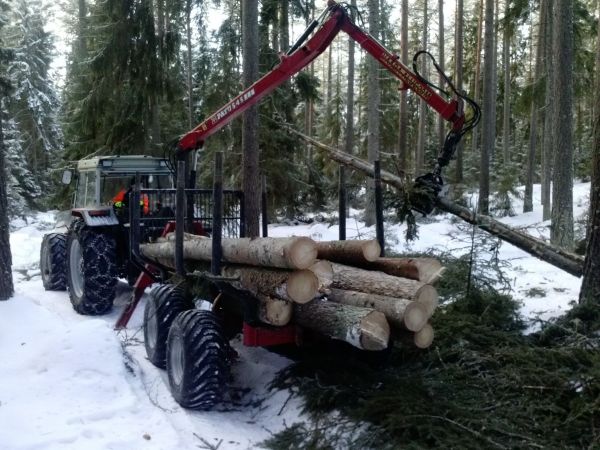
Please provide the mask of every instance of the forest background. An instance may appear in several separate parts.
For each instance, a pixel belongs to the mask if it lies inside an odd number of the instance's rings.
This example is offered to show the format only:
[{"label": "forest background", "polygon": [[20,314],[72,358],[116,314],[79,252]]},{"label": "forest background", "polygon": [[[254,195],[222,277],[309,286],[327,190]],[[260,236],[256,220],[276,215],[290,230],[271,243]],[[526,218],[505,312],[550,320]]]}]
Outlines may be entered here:
[{"label": "forest background", "polygon": [[[270,70],[303,29],[325,6],[325,2],[257,0],[80,0],[60,3],[62,45],[68,48],[63,76],[58,80],[52,65],[57,54],[56,36],[49,31],[55,16],[42,0],[1,2],[2,69],[2,131],[7,179],[7,212],[14,217],[31,210],[67,207],[69,197],[58,183],[62,170],[81,158],[106,154],[148,154],[160,156],[173,150],[168,144],[232,98],[258,76]],[[525,185],[524,211],[533,210],[532,184],[541,182],[544,219],[551,219],[551,242],[569,249],[586,236],[587,218],[573,218],[572,191],[573,179],[587,180],[592,176],[593,130],[598,104],[593,93],[597,78],[598,21],[596,0],[505,0],[409,1],[351,1],[347,6],[355,21],[411,66],[413,53],[427,48],[456,85],[482,105],[482,123],[461,143],[454,163],[444,174],[458,200],[465,190],[478,190],[478,212],[500,216],[514,214],[510,200],[518,185]],[[210,181],[213,151],[224,151],[227,186],[245,190],[250,232],[258,226],[257,199],[259,174],[266,175],[270,217],[299,217],[334,206],[339,179],[339,165],[284,130],[284,122],[324,143],[369,160],[411,179],[430,170],[446,135],[446,124],[410,91],[399,90],[399,82],[359,51],[342,32],[322,57],[279,89],[259,106],[208,140],[203,151],[199,175],[201,185]],[[365,209],[366,225],[374,221],[372,186],[362,175],[349,173],[347,181],[351,206]],[[441,86],[443,81],[427,57],[417,61],[420,74]]]}]

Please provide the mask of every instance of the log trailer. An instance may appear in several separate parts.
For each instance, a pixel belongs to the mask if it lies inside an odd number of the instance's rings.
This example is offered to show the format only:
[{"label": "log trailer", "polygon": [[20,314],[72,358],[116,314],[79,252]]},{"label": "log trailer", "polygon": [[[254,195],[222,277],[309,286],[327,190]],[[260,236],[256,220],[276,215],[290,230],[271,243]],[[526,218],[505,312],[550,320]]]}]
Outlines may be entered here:
[{"label": "log trailer", "polygon": [[[415,55],[412,72],[391,52],[352,21],[350,6],[330,0],[324,12],[314,20],[273,69],[177,141],[173,149],[177,167],[171,167],[177,189],[149,189],[146,172],[133,166],[129,172],[136,180],[129,195],[127,218],[118,219],[110,207],[93,206],[72,209],[69,230],[64,236],[48,235],[42,247],[42,273],[46,289],[65,288],[67,278],[70,292],[78,293],[74,305],[79,313],[100,315],[112,306],[117,268],[105,269],[119,243],[127,248],[118,260],[138,273],[131,302],[116,325],[124,327],[146,287],[155,284],[144,310],[144,336],[148,359],[157,367],[166,368],[172,395],[184,408],[209,409],[221,401],[226,391],[231,355],[228,339],[242,330],[244,345],[263,346],[297,343],[306,328],[348,342],[362,350],[381,351],[389,346],[390,324],[414,332],[413,344],[423,348],[431,344],[432,332],[427,323],[437,301],[437,293],[431,284],[443,270],[436,262],[380,258],[377,242],[340,241],[316,244],[308,238],[282,239],[244,239],[241,193],[230,192],[238,200],[224,209],[238,212],[223,216],[222,162],[217,154],[211,204],[212,216],[206,217],[206,208],[198,203],[199,192],[194,185],[198,154],[207,139],[311,63],[326,49],[341,30],[346,33],[400,81],[400,89],[410,89],[452,125],[432,172],[417,179],[416,183],[435,197],[442,187],[441,170],[450,162],[461,139],[479,121],[479,107],[444,77],[452,95],[448,100],[435,91],[446,94],[419,75],[415,60],[426,51]],[[170,195],[169,214],[146,215],[140,203],[147,196],[162,196]],[[241,224],[223,240],[223,219]],[[110,292],[96,278],[109,278]],[[432,210],[433,200],[423,204],[423,212]],[[464,103],[471,107],[473,114],[465,118]],[[92,247],[100,242],[101,251]]]}]

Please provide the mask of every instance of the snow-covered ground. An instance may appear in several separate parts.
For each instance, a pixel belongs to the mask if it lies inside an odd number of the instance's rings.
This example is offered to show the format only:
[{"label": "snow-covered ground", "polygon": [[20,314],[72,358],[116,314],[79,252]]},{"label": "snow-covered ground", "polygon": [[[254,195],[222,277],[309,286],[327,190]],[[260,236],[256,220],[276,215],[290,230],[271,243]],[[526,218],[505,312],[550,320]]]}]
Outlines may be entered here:
[{"label": "snow-covered ground", "polygon": [[[142,303],[130,323],[128,330],[116,333],[113,326],[130,293],[125,284],[119,285],[119,294],[112,314],[98,318],[84,317],[73,312],[66,292],[45,292],[39,274],[39,249],[42,237],[53,222],[53,214],[39,214],[34,217],[12,223],[11,245],[16,293],[10,301],[0,303],[0,449],[177,449],[200,448],[239,449],[252,448],[275,432],[300,419],[299,402],[286,392],[270,392],[267,387],[275,374],[290,361],[261,349],[243,347],[239,342],[233,344],[240,356],[233,369],[234,381],[228,401],[216,412],[190,412],[179,407],[169,395],[165,373],[146,360],[141,329]],[[507,272],[514,297],[522,301],[522,313],[527,318],[546,318],[562,314],[578,296],[580,280],[536,259],[504,242],[499,249],[500,260],[510,262]],[[386,229],[386,236],[393,250],[403,252],[425,251],[433,248],[439,251],[466,252],[470,246],[471,228],[458,223],[451,216],[437,216],[435,222],[421,225],[418,240],[407,244],[403,240],[405,225],[391,226]],[[318,240],[337,239],[338,227],[316,222],[310,225],[269,227],[270,236],[306,235]],[[509,225],[526,229],[534,235],[548,236],[548,223],[541,221],[541,207],[537,206],[534,212],[503,219]],[[584,213],[590,184],[577,184],[574,191],[576,218]],[[348,237],[374,237],[374,228],[367,228],[356,219],[348,220]],[[522,205],[517,199],[514,204],[515,211],[521,211]],[[539,204],[539,185],[533,202]]]}]

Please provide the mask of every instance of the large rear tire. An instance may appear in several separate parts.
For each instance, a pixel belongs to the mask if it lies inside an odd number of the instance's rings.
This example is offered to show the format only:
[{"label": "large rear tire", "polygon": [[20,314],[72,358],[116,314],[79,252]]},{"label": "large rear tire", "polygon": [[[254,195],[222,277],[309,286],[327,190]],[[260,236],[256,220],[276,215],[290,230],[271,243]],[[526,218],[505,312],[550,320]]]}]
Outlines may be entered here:
[{"label": "large rear tire", "polygon": [[218,319],[212,312],[203,310],[191,310],[179,314],[174,321],[169,332],[167,344],[167,369],[170,388],[174,398],[182,407],[199,410],[209,410],[222,401],[226,389],[229,372],[229,365],[227,348],[229,344],[225,339]]},{"label": "large rear tire", "polygon": [[144,340],[146,352],[149,360],[156,366],[160,368],[166,368],[167,340],[169,331],[174,320],[179,313],[193,308],[193,302],[186,300],[184,290],[165,283],[152,290],[145,307],[144,314]]},{"label": "large rear tire", "polygon": [[44,235],[41,246],[40,259],[40,266],[42,281],[45,290],[56,290],[54,291],[66,290],[67,286],[67,266],[66,262],[67,256],[67,238],[66,234],[60,233],[52,233]]},{"label": "large rear tire", "polygon": [[116,292],[117,277],[118,273],[116,261],[116,243],[113,235],[99,228],[87,227],[82,220],[76,220],[69,231],[67,243],[68,279],[68,289],[71,302],[76,312],[85,315],[101,315],[107,313],[112,307]]}]

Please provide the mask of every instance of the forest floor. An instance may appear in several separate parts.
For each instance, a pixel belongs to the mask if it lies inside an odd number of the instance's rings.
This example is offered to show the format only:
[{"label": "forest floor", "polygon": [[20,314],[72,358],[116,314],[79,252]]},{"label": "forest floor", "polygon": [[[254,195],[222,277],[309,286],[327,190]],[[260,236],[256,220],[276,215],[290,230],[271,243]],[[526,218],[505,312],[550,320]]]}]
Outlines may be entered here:
[{"label": "forest floor", "polygon": [[[292,394],[293,388],[272,389],[271,384],[282,370],[290,367],[290,360],[262,349],[247,348],[234,341],[239,357],[233,368],[233,381],[227,401],[214,412],[190,412],[179,407],[169,395],[165,372],[156,368],[146,359],[141,328],[143,301],[126,330],[118,333],[113,330],[114,323],[127,301],[130,291],[125,283],[119,283],[119,294],[112,313],[99,318],[83,317],[73,311],[66,292],[44,292],[39,274],[39,248],[43,234],[52,227],[53,214],[41,213],[12,223],[11,244],[16,294],[10,301],[0,303],[0,445],[4,449],[108,449],[115,448],[174,449],[178,448],[235,449],[256,448],[260,443],[292,425],[308,419],[301,398]],[[390,225],[385,229],[389,250],[398,253],[432,252],[457,256],[469,254],[475,241],[476,261],[485,273],[488,259],[499,262],[503,275],[500,281],[489,272],[489,281],[516,299],[530,332],[539,328],[540,323],[565,312],[577,299],[581,281],[445,214],[422,221],[418,239],[409,243],[404,242],[405,225]],[[337,226],[320,222],[307,225],[274,225],[269,227],[269,236],[307,235],[317,240],[337,239]],[[507,224],[524,229],[536,236],[548,237],[548,223],[541,220],[541,207],[537,206],[535,212],[501,219]],[[581,217],[586,209],[590,183],[580,183],[574,188],[575,218]],[[375,229],[365,227],[357,218],[348,221],[348,238],[372,238]],[[521,201],[514,199],[514,211],[521,211]],[[534,204],[539,205],[539,186],[536,186]]]}]

